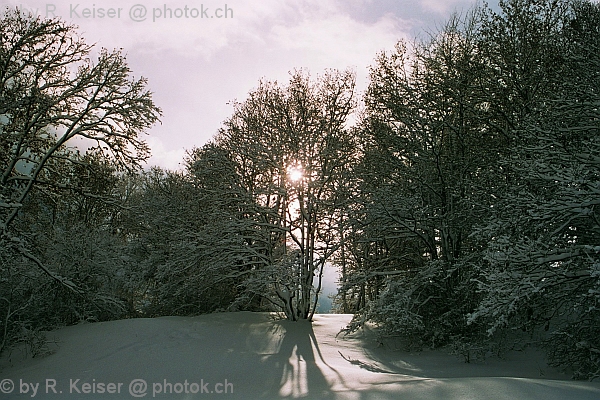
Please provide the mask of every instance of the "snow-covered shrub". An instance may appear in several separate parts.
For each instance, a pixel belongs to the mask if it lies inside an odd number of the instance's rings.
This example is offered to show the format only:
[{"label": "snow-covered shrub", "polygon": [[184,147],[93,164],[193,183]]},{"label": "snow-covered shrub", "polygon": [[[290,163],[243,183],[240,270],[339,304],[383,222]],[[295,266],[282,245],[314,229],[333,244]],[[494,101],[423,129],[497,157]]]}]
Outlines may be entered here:
[{"label": "snow-covered shrub", "polygon": [[394,281],[389,281],[379,297],[374,301],[369,304],[367,314],[368,318],[379,325],[381,329],[381,333],[385,335],[398,335],[415,341],[419,341],[425,328],[423,321],[423,317],[416,312],[416,305],[406,287],[398,282]]},{"label": "snow-covered shrub", "polygon": [[47,333],[37,328],[33,328],[29,327],[24,324],[20,324],[20,332],[17,338],[16,342],[25,344],[25,351],[27,351],[32,358],[41,358],[52,354],[53,352],[49,345],[51,342],[48,338]]},{"label": "snow-covered shrub", "polygon": [[572,373],[574,379],[583,379],[594,380],[600,378],[600,263],[596,262],[591,268],[590,275],[596,279],[595,285],[588,289],[587,294],[581,296],[578,302],[573,305],[574,311],[574,318],[567,320],[551,333],[545,343],[549,358],[550,365],[566,369]]},{"label": "snow-covered shrub", "polygon": [[553,333],[547,341],[544,346],[547,350],[549,358],[549,365],[563,369],[572,374],[573,379],[586,380],[592,380],[600,378],[600,339],[600,319],[597,315],[595,320],[575,322]]}]

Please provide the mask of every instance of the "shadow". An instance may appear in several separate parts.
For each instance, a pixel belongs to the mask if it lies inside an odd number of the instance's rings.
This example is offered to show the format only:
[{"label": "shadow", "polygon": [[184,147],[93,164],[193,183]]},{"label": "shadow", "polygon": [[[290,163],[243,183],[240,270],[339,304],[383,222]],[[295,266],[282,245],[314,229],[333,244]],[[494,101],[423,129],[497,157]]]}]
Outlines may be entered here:
[{"label": "shadow", "polygon": [[[70,391],[70,379],[78,380],[79,384],[98,382],[124,383],[121,393],[87,393],[85,400],[132,399],[128,390],[129,381],[142,379],[149,384],[146,398],[152,398],[157,387],[156,398],[172,398],[184,400],[209,399],[266,399],[289,398],[379,400],[407,399],[416,400],[438,399],[559,400],[565,399],[600,400],[600,385],[596,383],[514,377],[530,355],[508,362],[503,372],[494,367],[485,372],[486,365],[465,364],[453,356],[444,356],[438,352],[407,353],[379,346],[369,335],[337,341],[332,323],[337,319],[322,318],[313,324],[306,322],[273,321],[271,314],[240,312],[204,315],[196,317],[164,317],[153,319],[135,319],[71,326],[52,333],[62,344],[53,355],[38,359],[27,359],[15,366],[4,369],[2,379],[11,379],[21,389],[20,382],[41,383],[35,399],[54,399],[84,398]],[[178,393],[175,386],[185,382],[207,384],[208,391]],[[55,380],[63,395],[42,389],[47,378]],[[15,393],[2,398],[29,399],[32,393]],[[228,393],[216,392],[217,384]]]},{"label": "shadow", "polygon": [[263,396],[267,398],[304,398],[332,399],[336,398],[331,387],[338,382],[343,383],[343,379],[339,373],[325,362],[314,334],[311,322],[305,321],[279,321],[280,331],[282,336],[277,353],[268,356],[266,360],[276,371],[269,385],[268,391]]},{"label": "shadow", "polygon": [[345,356],[341,351],[337,351],[343,359],[353,365],[357,365],[360,368],[366,370],[370,372],[377,373],[396,374],[396,372],[389,371],[384,369],[380,368],[373,364],[364,362],[357,359],[353,359],[348,356]]}]

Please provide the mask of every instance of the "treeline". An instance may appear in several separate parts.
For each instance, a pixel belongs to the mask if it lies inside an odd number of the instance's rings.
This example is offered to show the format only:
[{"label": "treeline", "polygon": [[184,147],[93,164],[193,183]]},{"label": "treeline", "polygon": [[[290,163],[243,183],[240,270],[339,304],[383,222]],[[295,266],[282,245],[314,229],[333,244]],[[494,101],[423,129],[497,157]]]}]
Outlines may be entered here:
[{"label": "treeline", "polygon": [[357,95],[352,71],[328,71],[314,79],[306,71],[293,71],[287,84],[263,81],[234,110],[212,142],[187,152],[183,171],[139,170],[149,153],[139,135],[161,117],[143,80],[131,80],[125,59],[119,54],[102,51],[97,62],[87,60],[91,48],[77,38],[74,28],[56,20],[36,20],[14,11],[1,18],[0,69],[0,312],[4,350],[13,342],[26,341],[37,354],[44,349],[41,331],[64,324],[141,316],[186,315],[226,310],[279,311],[290,320],[311,319],[318,302],[323,268],[330,263],[340,270],[340,288],[334,303],[336,311],[355,314],[350,330],[375,322],[382,335],[403,336],[410,346],[451,346],[467,360],[531,343],[546,346],[552,364],[570,368],[576,378],[592,379],[600,376],[600,226],[597,207],[600,202],[600,5],[587,1],[543,0],[506,0],[495,10],[484,5],[463,16],[456,16],[426,41],[402,43],[374,59],[369,87],[362,98]]},{"label": "treeline", "polygon": [[577,378],[596,378],[600,373],[599,191],[600,131],[600,7],[588,1],[513,0],[500,2],[500,13],[484,6],[461,18],[456,17],[429,40],[410,47],[400,42],[394,51],[380,55],[372,68],[370,85],[365,97],[366,109],[360,127],[365,146],[359,170],[359,200],[350,216],[351,226],[345,238],[346,258],[338,304],[341,311],[357,313],[356,327],[369,320],[378,323],[387,334],[403,335],[419,346],[451,345],[467,359],[528,341],[546,345],[552,364],[570,366]]},{"label": "treeline", "polygon": [[15,342],[25,341],[34,356],[44,352],[43,330],[88,319],[99,320],[126,316],[123,300],[134,290],[127,278],[135,274],[137,266],[128,258],[126,233],[120,227],[129,191],[128,182],[122,179],[126,171],[134,171],[150,154],[140,135],[158,120],[161,111],[153,103],[144,79],[132,79],[124,56],[118,51],[100,50],[95,61],[91,59],[92,48],[77,35],[74,27],[57,20],[43,20],[23,13],[17,9],[5,9],[0,22],[0,317],[2,321],[0,352]]}]

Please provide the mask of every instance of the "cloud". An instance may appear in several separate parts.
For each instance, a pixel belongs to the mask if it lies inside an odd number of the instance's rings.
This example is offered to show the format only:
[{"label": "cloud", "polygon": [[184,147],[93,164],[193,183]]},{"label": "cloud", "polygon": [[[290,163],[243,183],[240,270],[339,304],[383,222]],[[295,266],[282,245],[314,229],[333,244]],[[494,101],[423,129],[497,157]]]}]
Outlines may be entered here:
[{"label": "cloud", "polygon": [[[362,22],[350,17],[345,9],[347,3],[336,0],[323,1],[307,0],[287,1],[283,0],[263,0],[259,2],[250,2],[238,0],[228,0],[225,5],[221,0],[190,0],[148,1],[138,5],[139,0],[125,2],[114,0],[96,1],[92,4],[73,2],[55,2],[52,14],[80,26],[86,37],[106,47],[136,48],[151,53],[159,54],[169,52],[178,56],[193,58],[199,55],[208,59],[220,51],[242,45],[285,46],[296,43],[301,44],[305,48],[312,47],[316,52],[325,47],[334,54],[340,50],[351,50],[347,46],[337,47],[341,43],[352,41],[363,47],[372,47],[375,40],[384,39],[387,43],[389,37],[396,36],[402,31],[398,18],[387,16],[372,24]],[[21,7],[33,10],[44,16],[47,3],[42,1],[31,1]],[[144,7],[147,13],[144,21],[138,22],[133,21],[130,12],[136,5]],[[117,10],[119,14],[111,18],[106,15],[109,9]],[[282,34],[282,40],[274,41],[269,39]],[[215,18],[219,12],[222,17],[226,13],[228,18]],[[86,12],[91,15],[84,18]]]},{"label": "cloud", "polygon": [[297,51],[301,54],[307,53],[336,64],[352,64],[357,62],[364,61],[365,57],[372,59],[374,47],[384,48],[394,44],[398,40],[405,35],[400,26],[400,21],[392,17],[384,17],[374,24],[366,24],[352,19],[346,15],[338,15],[315,20],[309,19],[303,19],[292,25],[274,25],[268,35],[274,46],[291,51]]},{"label": "cloud", "polygon": [[[168,168],[178,168],[185,149],[202,145],[220,128],[223,121],[231,115],[232,109],[228,102],[235,99],[243,101],[249,91],[257,86],[261,78],[286,82],[290,78],[288,72],[296,68],[306,68],[314,77],[327,68],[354,69],[357,74],[357,89],[365,90],[368,80],[368,68],[381,50],[392,49],[397,40],[409,37],[415,21],[372,0],[264,0],[253,2],[242,0],[95,0],[81,3],[75,14],[69,9],[79,2],[55,1],[56,15],[78,25],[87,43],[97,43],[97,47],[123,48],[134,75],[147,77],[156,104],[164,110],[163,124],[151,129],[149,141],[153,151],[152,163]],[[83,18],[83,8],[121,9],[121,18]],[[234,18],[194,18],[190,10],[195,8],[209,16],[226,4]],[[144,4],[148,13],[146,21],[134,22],[128,12],[135,4]],[[46,1],[30,0],[25,6],[44,13]],[[164,18],[165,7],[172,10],[172,16]],[[154,9],[161,9],[161,18],[153,17]],[[187,6],[188,18],[183,14]]]},{"label": "cloud", "polygon": [[157,165],[170,170],[177,170],[182,169],[183,158],[185,154],[185,149],[181,148],[172,149],[166,147],[164,142],[160,139],[152,136],[145,138],[151,150],[151,157],[147,164],[151,166]]},{"label": "cloud", "polygon": [[438,14],[448,15],[450,13],[455,10],[460,10],[461,8],[465,8],[469,7],[473,5],[473,0],[421,0],[421,5],[425,10],[437,13]]}]

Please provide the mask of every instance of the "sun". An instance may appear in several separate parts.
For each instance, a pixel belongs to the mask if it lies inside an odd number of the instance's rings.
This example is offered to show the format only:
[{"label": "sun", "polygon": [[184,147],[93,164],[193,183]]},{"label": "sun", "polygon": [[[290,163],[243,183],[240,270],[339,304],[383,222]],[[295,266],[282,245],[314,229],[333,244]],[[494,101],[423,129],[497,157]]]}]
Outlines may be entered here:
[{"label": "sun", "polygon": [[302,167],[299,165],[294,165],[289,167],[288,167],[287,171],[288,177],[289,180],[293,182],[297,182],[301,179],[302,179],[304,174],[303,173]]}]

